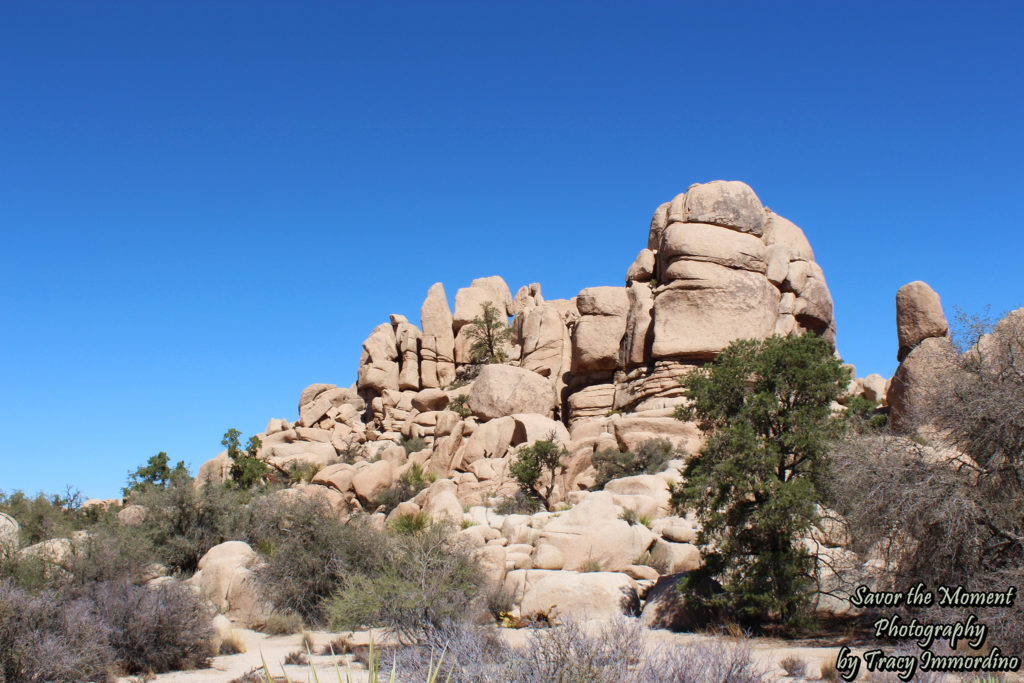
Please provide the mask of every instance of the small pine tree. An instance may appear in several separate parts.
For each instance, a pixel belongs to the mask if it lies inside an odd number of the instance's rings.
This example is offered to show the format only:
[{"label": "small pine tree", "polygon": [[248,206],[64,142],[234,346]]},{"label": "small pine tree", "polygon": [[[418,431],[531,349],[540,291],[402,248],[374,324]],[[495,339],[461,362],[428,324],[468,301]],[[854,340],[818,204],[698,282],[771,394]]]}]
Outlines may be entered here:
[{"label": "small pine tree", "polygon": [[800,615],[811,594],[814,559],[798,541],[816,520],[816,503],[830,445],[842,430],[843,418],[832,414],[832,402],[844,392],[850,377],[825,340],[813,334],[805,335],[733,342],[713,362],[681,379],[689,405],[677,409],[676,418],[696,421],[708,437],[703,448],[685,467],[683,482],[672,487],[672,501],[677,513],[695,507],[702,527],[698,539],[705,565],[695,574],[718,577],[725,589],[724,595],[709,599],[691,596],[692,600],[709,600],[746,618],[775,618],[786,624]]},{"label": "small pine tree", "polygon": [[173,478],[181,476],[188,476],[188,471],[184,461],[179,461],[172,469],[169,465],[169,458],[166,452],[160,452],[148,459],[146,465],[138,467],[135,472],[129,474],[128,485],[122,489],[124,496],[128,497],[132,492],[148,487],[166,488]]},{"label": "small pine tree", "polygon": [[221,444],[226,447],[228,455],[232,462],[230,470],[231,481],[239,488],[246,489],[265,484],[270,471],[270,467],[256,456],[262,444],[260,439],[256,436],[250,437],[244,450],[241,448],[239,439],[241,432],[235,429],[229,429],[225,434]]},{"label": "small pine tree", "polygon": [[482,309],[482,315],[475,318],[467,325],[469,338],[472,343],[469,350],[470,356],[474,363],[502,363],[508,360],[507,346],[511,343],[511,331],[505,318],[491,302],[484,302]]},{"label": "small pine tree", "polygon": [[550,509],[550,501],[554,489],[556,477],[566,469],[562,459],[569,455],[568,451],[554,440],[553,435],[547,439],[536,441],[533,445],[520,448],[510,467],[510,472],[526,495],[539,497],[546,508]]}]

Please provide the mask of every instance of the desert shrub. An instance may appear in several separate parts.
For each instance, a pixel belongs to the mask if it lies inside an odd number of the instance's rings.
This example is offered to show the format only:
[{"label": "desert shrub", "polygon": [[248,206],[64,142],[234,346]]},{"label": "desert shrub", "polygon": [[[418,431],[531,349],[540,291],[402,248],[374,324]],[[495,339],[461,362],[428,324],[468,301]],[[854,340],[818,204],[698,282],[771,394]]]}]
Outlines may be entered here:
[{"label": "desert shrub", "polygon": [[304,483],[308,483],[314,478],[321,468],[319,465],[311,462],[291,462],[287,468],[288,481],[293,484]]},{"label": "desert shrub", "polygon": [[360,443],[356,434],[351,434],[345,438],[341,446],[338,450],[338,456],[341,463],[352,464],[366,458],[366,447],[365,443]]},{"label": "desert shrub", "polygon": [[79,493],[69,488],[64,495],[48,495],[41,492],[31,498],[21,491],[15,491],[9,495],[0,491],[0,512],[4,512],[18,521],[20,528],[20,541],[22,545],[30,545],[53,538],[69,536],[72,532],[86,527],[90,521],[89,517],[81,508],[81,497]]},{"label": "desert shrub", "polygon": [[431,517],[424,512],[412,513],[397,515],[388,522],[389,528],[395,533],[401,535],[411,535],[420,532],[430,526],[431,522]]},{"label": "desert shrub", "polygon": [[[709,599],[746,619],[776,619],[785,624],[803,616],[814,589],[814,559],[799,539],[815,523],[831,442],[840,435],[844,422],[832,414],[832,402],[846,390],[850,373],[834,355],[828,342],[810,332],[804,335],[732,342],[714,361],[680,379],[689,403],[676,409],[678,419],[695,420],[708,437],[698,454],[688,461],[683,472],[683,482],[671,488],[673,505],[678,514],[695,507],[701,526],[697,539],[705,563],[691,578],[718,577],[726,591]],[[691,590],[686,599],[697,609],[705,599]]]},{"label": "desert shrub", "polygon": [[887,427],[887,415],[879,409],[877,404],[861,396],[855,396],[848,399],[845,408],[845,418],[853,431],[862,433],[867,432],[877,432]]},{"label": "desert shrub", "polygon": [[59,601],[47,593],[32,594],[18,588],[10,580],[0,579],[0,680],[12,683],[42,683],[46,681],[104,681],[113,664],[115,654],[107,643],[108,628],[83,601]]},{"label": "desert shrub", "polygon": [[601,572],[603,568],[600,562],[596,560],[592,559],[588,559],[582,566],[581,571],[587,573],[597,572]]},{"label": "desert shrub", "polygon": [[422,437],[415,437],[407,438],[403,437],[401,440],[401,445],[405,451],[406,455],[408,455],[423,450],[428,447],[427,441]]},{"label": "desert shrub", "polygon": [[176,476],[166,488],[149,487],[135,492],[128,501],[146,508],[145,520],[138,530],[154,548],[155,559],[173,571],[190,574],[196,570],[199,560],[210,548],[223,542],[242,538],[247,516],[246,502],[251,498],[247,492],[209,484],[196,489],[190,476]]},{"label": "desert shrub", "polygon": [[296,650],[287,654],[283,661],[283,665],[304,665],[309,663],[306,653],[300,650]]},{"label": "desert shrub", "polygon": [[470,612],[470,606],[481,593],[481,574],[479,566],[466,549],[453,543],[451,526],[436,524],[417,534],[391,537],[382,535],[374,554],[375,566],[361,573],[349,572],[343,575],[340,587],[332,596],[327,606],[330,627],[335,630],[353,630],[357,628],[374,626],[386,628],[404,638],[414,639],[420,636],[424,627],[441,624],[449,620],[466,618]]},{"label": "desert shrub", "polygon": [[450,400],[448,407],[451,410],[457,413],[461,417],[466,418],[472,415],[472,410],[469,404],[469,396],[466,394],[459,394]]},{"label": "desert shrub", "polygon": [[402,502],[409,500],[436,480],[436,475],[426,473],[420,464],[414,462],[399,478],[396,482],[378,496],[374,502],[378,507],[382,507],[385,513],[389,513]]},{"label": "desert shrub", "polygon": [[787,677],[804,677],[806,670],[806,663],[800,658],[793,656],[788,656],[780,660],[779,665],[786,673]]},{"label": "desert shrub", "polygon": [[502,515],[517,514],[532,514],[541,510],[543,505],[536,495],[532,495],[524,491],[520,490],[511,495],[501,498],[494,507],[494,511],[498,514]]},{"label": "desert shrub", "polygon": [[548,439],[538,440],[531,445],[520,447],[509,468],[510,473],[517,481],[524,494],[537,496],[546,509],[550,509],[551,498],[557,478],[565,469],[564,459],[570,454],[561,444],[554,441],[552,434]]},{"label": "desert shrub", "polygon": [[408,683],[425,681],[429,664],[444,653],[441,679],[451,673],[451,683],[488,683],[492,681],[507,683],[534,683],[538,681],[553,681],[601,683],[705,683],[710,680],[725,683],[751,683],[763,681],[763,674],[752,659],[749,647],[742,641],[715,641],[682,646],[661,645],[651,641],[647,632],[637,621],[622,619],[590,628],[574,623],[532,632],[524,649],[514,649],[492,628],[475,628],[457,624],[445,624],[427,629],[420,646],[401,648],[394,653],[389,668],[396,668],[399,682]]},{"label": "desert shrub", "polygon": [[268,635],[289,635],[301,632],[305,627],[302,616],[293,611],[275,611],[268,616],[262,628],[262,632]]},{"label": "desert shrub", "polygon": [[130,673],[165,671],[196,668],[205,664],[210,657],[210,643],[213,635],[212,612],[191,589],[176,581],[166,582],[156,587],[136,586],[124,581],[108,581],[88,585],[83,594],[88,597],[96,613],[108,629],[108,641],[119,663]]},{"label": "desert shrub", "polygon": [[95,527],[87,533],[76,536],[70,545],[71,551],[61,565],[63,571],[52,577],[72,590],[94,582],[117,581],[140,582],[145,578],[152,564],[153,548],[146,537],[139,534],[133,529],[114,523]]},{"label": "desert shrub", "polygon": [[266,563],[255,572],[261,590],[279,611],[296,613],[309,624],[323,624],[322,603],[338,586],[345,572],[363,570],[372,559],[382,533],[357,520],[347,523],[340,520],[325,499],[275,494],[253,500],[247,535],[251,544],[265,554]]},{"label": "desert shrub", "polygon": [[241,634],[233,628],[224,638],[221,642],[218,654],[222,655],[239,654],[247,651],[247,647]]},{"label": "desert shrub", "polygon": [[670,440],[662,439],[647,439],[637,447],[635,453],[619,451],[615,449],[604,449],[592,455],[592,462],[597,471],[594,489],[599,489],[613,479],[640,474],[653,474],[663,471],[671,459],[680,457]]}]

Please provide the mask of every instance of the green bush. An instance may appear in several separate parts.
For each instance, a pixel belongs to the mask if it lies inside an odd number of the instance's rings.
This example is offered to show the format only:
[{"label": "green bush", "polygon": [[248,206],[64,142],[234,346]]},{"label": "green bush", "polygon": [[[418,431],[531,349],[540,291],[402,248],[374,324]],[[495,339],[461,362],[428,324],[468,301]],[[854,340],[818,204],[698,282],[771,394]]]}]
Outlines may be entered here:
[{"label": "green bush", "polygon": [[90,519],[80,508],[81,495],[69,489],[65,495],[48,495],[41,492],[31,498],[21,491],[15,491],[9,495],[0,491],[0,512],[4,512],[18,521],[20,528],[20,541],[23,546],[31,545],[53,538],[69,536],[72,532],[87,527]]},{"label": "green bush", "polygon": [[225,434],[220,444],[226,447],[228,456],[231,460],[230,477],[232,483],[239,488],[248,489],[265,485],[271,471],[269,466],[257,457],[259,450],[262,445],[260,439],[255,436],[250,437],[244,450],[241,448],[239,438],[242,433],[235,429],[229,429]]},{"label": "green bush", "polygon": [[358,518],[343,523],[333,511],[325,499],[285,496],[278,493],[259,498],[251,504],[251,517],[247,530],[248,542],[265,555],[265,564],[255,572],[263,594],[272,602],[277,611],[297,613],[307,624],[320,625],[324,624],[323,601],[335,591],[346,573],[366,571],[376,563],[374,558],[385,535]]},{"label": "green bush", "polygon": [[295,484],[311,482],[321,468],[319,465],[309,462],[291,462],[287,468],[288,478],[289,483]]},{"label": "green bush", "polygon": [[565,466],[563,459],[569,455],[567,450],[561,445],[555,442],[552,436],[547,439],[536,441],[533,445],[520,447],[510,467],[510,472],[525,493],[537,496],[548,510],[549,508],[556,481],[558,475],[564,472]]},{"label": "green bush", "polygon": [[426,449],[428,445],[427,441],[421,437],[413,437],[411,438],[404,438],[401,440],[401,444],[407,455]]},{"label": "green bush", "polygon": [[[775,618],[786,624],[799,617],[813,590],[814,559],[799,541],[816,520],[816,505],[819,501],[831,443],[842,431],[842,418],[832,415],[832,402],[844,392],[850,379],[828,342],[814,334],[732,342],[711,364],[680,379],[690,404],[677,409],[677,418],[696,421],[708,437],[700,452],[685,465],[683,483],[672,487],[672,504],[679,515],[695,506],[702,527],[697,539],[705,564],[690,577],[718,577],[726,591],[711,600],[746,619]],[[702,598],[693,591],[688,599],[699,602]]]},{"label": "green bush", "polygon": [[275,611],[269,615],[261,630],[264,633],[271,636],[278,635],[289,635],[298,633],[304,630],[305,626],[302,616],[295,612],[291,611]]},{"label": "green bush", "polygon": [[461,418],[466,418],[472,415],[472,410],[469,404],[469,398],[467,394],[460,394],[451,399],[448,408],[457,413]]},{"label": "green bush", "polygon": [[504,497],[494,507],[494,511],[498,514],[502,515],[517,514],[532,514],[539,511],[543,508],[543,504],[536,496],[520,490],[515,492],[513,495]]},{"label": "green bush", "polygon": [[378,507],[382,507],[385,513],[389,513],[401,503],[410,500],[436,480],[436,475],[426,473],[419,463],[414,462],[399,478],[395,483],[379,495],[374,502]]},{"label": "green bush", "polygon": [[623,452],[613,449],[605,449],[594,454],[592,462],[597,472],[594,488],[600,489],[611,480],[641,474],[653,474],[663,471],[669,461],[683,455],[678,453],[670,441],[662,438],[646,440],[638,446],[635,453]]},{"label": "green bush", "polygon": [[155,559],[173,571],[188,574],[194,573],[201,558],[210,548],[223,542],[243,538],[248,511],[246,505],[252,496],[247,492],[209,483],[197,490],[190,476],[175,476],[166,488],[149,487],[135,492],[129,499],[129,503],[142,505],[146,510],[145,520],[137,530],[155,548]]},{"label": "green bush", "polygon": [[466,549],[453,543],[451,526],[437,523],[417,534],[401,536],[382,536],[373,556],[374,566],[363,572],[348,572],[343,575],[340,587],[332,596],[326,608],[331,630],[353,630],[366,627],[383,627],[395,633],[408,642],[420,638],[424,629],[450,621],[467,619],[471,606],[481,595],[482,577],[479,566]]}]

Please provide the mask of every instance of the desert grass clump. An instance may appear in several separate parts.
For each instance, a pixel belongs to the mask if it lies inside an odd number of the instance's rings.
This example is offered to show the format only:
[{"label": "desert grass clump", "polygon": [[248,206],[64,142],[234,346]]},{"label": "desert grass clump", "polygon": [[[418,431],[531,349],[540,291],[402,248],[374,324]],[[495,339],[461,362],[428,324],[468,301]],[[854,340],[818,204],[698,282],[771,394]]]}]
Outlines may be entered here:
[{"label": "desert grass clump", "polygon": [[386,513],[391,513],[400,503],[410,500],[436,480],[436,475],[426,472],[419,463],[414,462],[399,478],[394,484],[378,496],[374,503]]},{"label": "desert grass clump", "polygon": [[417,512],[397,515],[388,522],[389,528],[395,533],[401,535],[412,535],[421,532],[430,526],[431,522],[430,516],[424,512]]},{"label": "desert grass clump", "polygon": [[289,635],[301,632],[305,627],[302,617],[298,613],[290,611],[274,611],[267,618],[261,629],[263,633],[273,636],[278,635]]},{"label": "desert grass clump", "polygon": [[233,629],[222,639],[217,655],[228,655],[244,653],[247,651],[247,647],[241,634],[237,631]]}]

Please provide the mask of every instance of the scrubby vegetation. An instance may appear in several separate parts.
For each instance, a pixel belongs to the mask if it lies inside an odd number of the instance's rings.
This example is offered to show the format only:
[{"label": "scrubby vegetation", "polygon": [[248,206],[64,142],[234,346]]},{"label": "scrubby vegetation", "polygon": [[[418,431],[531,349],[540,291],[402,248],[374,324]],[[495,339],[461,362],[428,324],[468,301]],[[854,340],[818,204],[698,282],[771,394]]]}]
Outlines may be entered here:
[{"label": "scrubby vegetation", "polygon": [[394,484],[378,496],[375,502],[378,507],[382,508],[385,513],[389,513],[402,502],[409,500],[436,480],[436,475],[426,473],[420,465],[414,462],[399,478]]},{"label": "scrubby vegetation", "polygon": [[539,440],[531,445],[520,447],[509,469],[512,476],[517,480],[524,494],[538,498],[546,509],[550,509],[552,496],[558,477],[565,469],[564,459],[569,455],[566,449],[551,437]]},{"label": "scrubby vegetation", "polygon": [[511,330],[508,325],[507,318],[490,302],[485,302],[482,307],[482,314],[474,319],[466,325],[468,337],[471,343],[469,350],[471,360],[476,364],[502,363],[508,360],[508,352],[507,348],[511,342]]},{"label": "scrubby vegetation", "polygon": [[650,439],[641,443],[634,452],[624,452],[613,449],[606,449],[599,451],[592,456],[592,462],[597,472],[594,489],[599,489],[613,479],[640,474],[654,474],[664,470],[670,460],[682,456],[668,439]]}]

